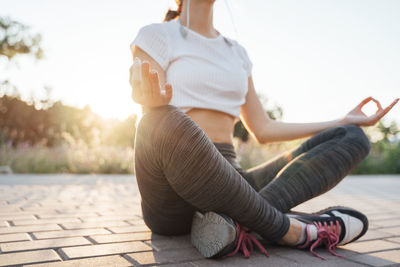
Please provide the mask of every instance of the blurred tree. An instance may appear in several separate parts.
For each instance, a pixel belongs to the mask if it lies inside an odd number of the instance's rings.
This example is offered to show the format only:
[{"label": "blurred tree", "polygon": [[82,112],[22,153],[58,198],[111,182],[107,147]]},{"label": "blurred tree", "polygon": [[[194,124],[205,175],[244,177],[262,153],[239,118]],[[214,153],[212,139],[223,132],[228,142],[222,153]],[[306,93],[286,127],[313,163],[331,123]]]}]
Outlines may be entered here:
[{"label": "blurred tree", "polygon": [[39,144],[47,146],[53,146],[65,143],[72,145],[83,143],[92,147],[100,145],[130,147],[134,146],[136,116],[133,115],[123,121],[117,120],[105,120],[95,113],[87,106],[82,109],[65,105],[59,101],[52,103],[48,106],[43,105],[39,110],[33,103],[29,104],[24,101],[17,95],[0,95],[0,145],[7,143],[13,146],[17,146],[21,144],[26,144],[30,145]]},{"label": "blurred tree", "polygon": [[17,21],[13,20],[8,17],[0,17],[0,56],[5,57],[9,60],[13,59],[16,55],[25,54],[31,55],[38,59],[41,59],[43,55],[43,51],[40,45],[41,39],[40,34],[33,34],[29,32],[29,27]]},{"label": "blurred tree", "polygon": [[373,129],[380,133],[380,139],[376,141],[371,143],[371,150],[369,154],[352,173],[357,174],[400,174],[400,139],[398,135],[400,133],[399,128],[396,121],[392,121],[389,126],[385,126],[380,120],[379,122]]},{"label": "blurred tree", "polygon": [[[0,17],[0,58],[6,58],[8,62],[13,59],[18,55],[29,55],[33,56],[37,59],[41,59],[43,56],[43,51],[40,45],[41,39],[40,34],[33,34],[29,32],[29,27],[23,24],[8,17]],[[17,88],[10,83],[10,81],[0,79],[0,97],[6,94],[10,96],[17,96]]]},{"label": "blurred tree", "polygon": [[400,133],[399,127],[397,126],[396,121],[392,121],[390,125],[389,126],[385,126],[381,121],[379,121],[377,127],[383,136],[383,141],[387,142],[391,141],[389,139],[394,137],[399,133]]}]

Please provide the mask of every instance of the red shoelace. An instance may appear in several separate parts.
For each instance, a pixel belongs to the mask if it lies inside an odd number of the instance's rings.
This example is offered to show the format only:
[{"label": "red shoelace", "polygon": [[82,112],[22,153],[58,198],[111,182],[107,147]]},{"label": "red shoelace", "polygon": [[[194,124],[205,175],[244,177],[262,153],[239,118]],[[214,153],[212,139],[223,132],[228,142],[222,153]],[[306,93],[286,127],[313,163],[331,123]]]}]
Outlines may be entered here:
[{"label": "red shoelace", "polygon": [[305,243],[297,248],[305,248],[309,246],[311,242],[310,251],[313,255],[321,259],[325,260],[327,259],[323,257],[314,252],[314,248],[315,248],[323,244],[327,247],[328,250],[332,255],[340,257],[345,257],[334,252],[335,249],[339,241],[340,226],[339,221],[335,220],[336,224],[334,224],[332,220],[329,224],[326,222],[323,223],[319,222],[313,222],[317,229],[317,239],[314,241],[310,240],[310,228],[311,224],[308,224],[306,229],[307,231],[307,239]]},{"label": "red shoelace", "polygon": [[237,230],[239,234],[236,247],[234,251],[229,254],[226,255],[229,256],[234,256],[239,250],[239,248],[242,252],[245,258],[249,258],[250,254],[253,250],[253,243],[259,248],[262,253],[269,257],[268,253],[258,240],[244,229],[240,227],[241,226],[237,223],[236,222]]}]

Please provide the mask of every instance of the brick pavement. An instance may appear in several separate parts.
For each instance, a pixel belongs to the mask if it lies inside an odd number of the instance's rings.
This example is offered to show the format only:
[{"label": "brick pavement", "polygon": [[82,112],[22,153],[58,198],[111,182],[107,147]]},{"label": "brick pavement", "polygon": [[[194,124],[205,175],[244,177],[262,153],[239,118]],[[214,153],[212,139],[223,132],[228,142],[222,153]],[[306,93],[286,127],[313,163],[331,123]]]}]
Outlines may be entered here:
[{"label": "brick pavement", "polygon": [[400,266],[400,176],[368,176],[348,177],[333,190],[295,208],[302,211],[315,211],[333,205],[346,205],[359,209],[368,215],[370,222],[370,228],[366,235],[358,241],[336,250],[346,258],[333,257],[323,249],[316,250],[329,260],[323,261],[311,255],[308,251],[268,245],[269,258],[255,251],[249,259],[244,259],[241,255],[217,260],[204,260],[191,245],[188,236],[168,237],[152,234],[145,225],[141,217],[139,193],[133,176],[101,175],[0,175],[0,266],[123,266],[297,266]]}]

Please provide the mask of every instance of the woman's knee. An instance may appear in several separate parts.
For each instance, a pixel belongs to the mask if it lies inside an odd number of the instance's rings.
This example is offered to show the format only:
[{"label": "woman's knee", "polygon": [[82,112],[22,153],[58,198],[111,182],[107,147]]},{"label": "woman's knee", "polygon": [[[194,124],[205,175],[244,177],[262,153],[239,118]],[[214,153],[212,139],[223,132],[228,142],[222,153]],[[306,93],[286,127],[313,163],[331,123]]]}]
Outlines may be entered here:
[{"label": "woman's knee", "polygon": [[166,135],[170,134],[170,128],[174,128],[186,115],[175,106],[171,105],[165,105],[158,107],[152,108],[143,115],[138,125],[137,130],[137,135],[144,137],[145,139],[153,142],[162,137]]},{"label": "woman's knee", "polygon": [[354,124],[346,124],[346,125],[339,126],[342,127],[346,129],[346,136],[350,142],[360,148],[360,149],[363,153],[365,157],[368,155],[371,149],[371,145],[369,140],[363,129],[359,126]]},{"label": "woman's knee", "polygon": [[149,151],[152,155],[156,156],[155,160],[161,168],[181,155],[178,154],[183,154],[198,142],[203,142],[206,137],[205,133],[200,128],[190,117],[175,106],[168,105],[153,109],[145,114],[139,123],[137,130],[135,144],[142,150]]}]

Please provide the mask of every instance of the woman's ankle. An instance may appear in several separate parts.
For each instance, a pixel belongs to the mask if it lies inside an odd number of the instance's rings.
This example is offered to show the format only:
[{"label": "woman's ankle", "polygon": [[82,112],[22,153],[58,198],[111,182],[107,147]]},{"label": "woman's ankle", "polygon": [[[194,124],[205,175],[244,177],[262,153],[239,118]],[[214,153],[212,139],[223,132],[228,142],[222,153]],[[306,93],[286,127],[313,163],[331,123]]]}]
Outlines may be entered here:
[{"label": "woman's ankle", "polygon": [[278,244],[291,246],[295,246],[300,244],[304,242],[305,234],[305,230],[306,224],[295,219],[289,217],[290,221],[290,226],[288,232],[284,235],[282,239],[277,242]]}]

